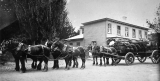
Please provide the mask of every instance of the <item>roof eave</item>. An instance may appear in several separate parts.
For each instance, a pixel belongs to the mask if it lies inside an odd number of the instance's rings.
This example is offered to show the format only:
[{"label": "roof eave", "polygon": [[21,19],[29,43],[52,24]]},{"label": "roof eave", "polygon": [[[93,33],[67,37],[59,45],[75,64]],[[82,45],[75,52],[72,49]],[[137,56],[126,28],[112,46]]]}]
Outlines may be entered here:
[{"label": "roof eave", "polygon": [[83,23],[81,24],[86,25],[87,25],[99,22],[108,20],[109,21],[110,21],[122,24],[135,27],[136,28],[144,29],[145,30],[149,30],[149,28],[147,28],[140,26],[135,25],[128,23],[116,20],[109,18],[103,18],[101,19],[95,20]]}]

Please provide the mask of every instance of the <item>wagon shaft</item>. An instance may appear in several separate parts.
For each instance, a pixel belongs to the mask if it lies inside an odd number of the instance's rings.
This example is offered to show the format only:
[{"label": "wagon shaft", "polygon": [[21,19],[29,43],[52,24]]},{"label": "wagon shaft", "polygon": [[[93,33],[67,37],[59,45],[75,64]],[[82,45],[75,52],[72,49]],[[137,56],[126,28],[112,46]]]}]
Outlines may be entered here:
[{"label": "wagon shaft", "polygon": [[120,56],[113,53],[110,53],[102,52],[100,53],[105,54],[104,57],[105,55],[110,56],[115,58],[124,59],[125,59],[125,56]]}]

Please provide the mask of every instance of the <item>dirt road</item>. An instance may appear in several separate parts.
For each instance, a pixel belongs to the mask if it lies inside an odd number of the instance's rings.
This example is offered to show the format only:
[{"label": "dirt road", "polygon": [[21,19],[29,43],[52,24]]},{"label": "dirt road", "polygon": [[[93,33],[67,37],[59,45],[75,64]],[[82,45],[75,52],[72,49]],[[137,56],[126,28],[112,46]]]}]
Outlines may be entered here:
[{"label": "dirt road", "polygon": [[58,69],[54,69],[54,70],[51,68],[53,64],[53,63],[51,60],[49,63],[49,68],[48,72],[44,72],[31,69],[31,61],[27,62],[26,66],[27,68],[27,72],[25,73],[16,72],[14,69],[14,63],[12,62],[7,63],[6,66],[0,66],[0,81],[160,81],[159,74],[158,72],[160,72],[158,64],[152,64],[151,60],[149,59],[147,59],[145,63],[141,64],[143,63],[138,62],[138,60],[135,60],[134,64],[129,66],[125,65],[125,64],[124,60],[121,60],[120,64],[119,64],[116,66],[110,66],[112,65],[104,66],[93,66],[92,64],[92,60],[90,59],[86,60],[86,68],[82,70],[83,69],[80,69],[81,64],[81,60],[79,58],[79,68],[72,68],[69,70],[64,70],[65,64],[64,60],[60,60],[60,68]]}]

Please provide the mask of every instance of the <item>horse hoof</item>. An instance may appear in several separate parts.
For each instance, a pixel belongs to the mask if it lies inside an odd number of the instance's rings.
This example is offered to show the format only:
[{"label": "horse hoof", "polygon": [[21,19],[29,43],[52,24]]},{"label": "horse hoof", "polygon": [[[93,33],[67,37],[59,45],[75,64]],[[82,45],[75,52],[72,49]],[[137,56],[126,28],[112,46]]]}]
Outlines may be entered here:
[{"label": "horse hoof", "polygon": [[25,71],[21,71],[21,73],[25,73]]},{"label": "horse hoof", "polygon": [[52,67],[52,69],[55,69],[55,67]]},{"label": "horse hoof", "polygon": [[25,70],[21,70],[21,73],[25,73],[27,71]]},{"label": "horse hoof", "polygon": [[84,69],[86,67],[82,67],[79,69]]},{"label": "horse hoof", "polygon": [[44,68],[43,72],[47,72],[49,70],[45,69]]},{"label": "horse hoof", "polygon": [[14,70],[19,71],[19,69],[16,69]]},{"label": "horse hoof", "polygon": [[59,69],[59,67],[57,67],[54,69]]}]

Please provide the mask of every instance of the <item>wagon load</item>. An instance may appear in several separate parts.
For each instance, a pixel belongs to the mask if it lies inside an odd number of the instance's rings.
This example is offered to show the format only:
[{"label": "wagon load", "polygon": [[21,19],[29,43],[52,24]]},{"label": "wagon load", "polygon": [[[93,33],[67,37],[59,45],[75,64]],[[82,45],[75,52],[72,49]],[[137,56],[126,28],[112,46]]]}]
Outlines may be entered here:
[{"label": "wagon load", "polygon": [[[110,47],[111,47],[115,48],[117,52],[116,53],[116,57],[115,55],[111,55],[119,59],[124,59],[126,60],[126,64],[132,64],[134,60],[134,56],[135,58],[136,56],[141,63],[145,62],[145,61],[147,57],[151,58],[152,62],[155,63],[155,64],[160,62],[160,57],[159,50],[157,50],[157,46],[158,47],[156,43],[154,41],[138,40],[124,38],[118,37],[110,37],[112,38],[107,38],[107,42],[109,46]],[[111,42],[114,41],[114,45],[110,46],[110,42]]]}]

